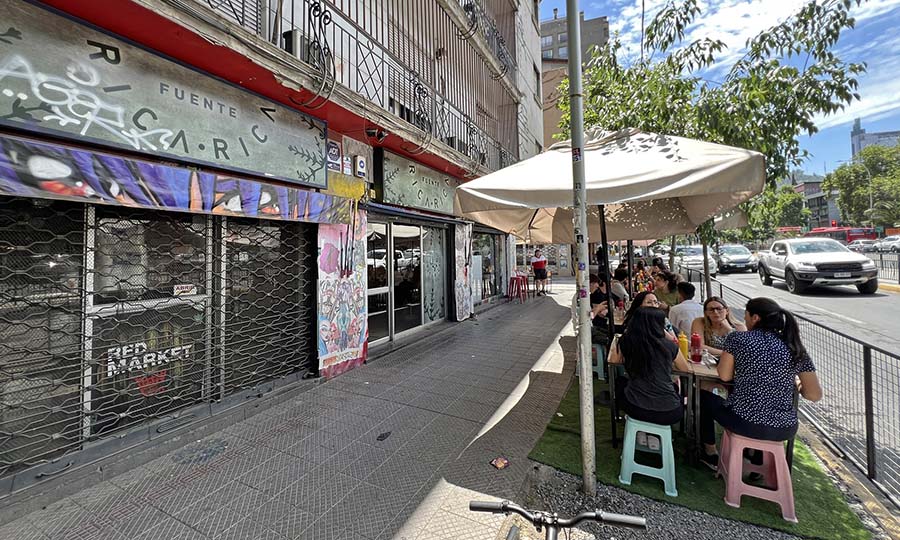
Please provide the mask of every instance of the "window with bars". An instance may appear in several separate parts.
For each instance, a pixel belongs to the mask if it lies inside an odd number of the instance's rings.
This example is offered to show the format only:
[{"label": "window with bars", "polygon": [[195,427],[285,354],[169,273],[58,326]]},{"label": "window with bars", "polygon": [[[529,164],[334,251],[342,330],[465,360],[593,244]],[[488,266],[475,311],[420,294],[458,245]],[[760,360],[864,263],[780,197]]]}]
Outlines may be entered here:
[{"label": "window with bars", "polygon": [[96,207],[61,202],[0,198],[0,477],[80,449],[82,444],[170,414],[192,404],[221,398],[269,380],[314,370],[317,362],[315,339],[316,226],[311,224]]}]

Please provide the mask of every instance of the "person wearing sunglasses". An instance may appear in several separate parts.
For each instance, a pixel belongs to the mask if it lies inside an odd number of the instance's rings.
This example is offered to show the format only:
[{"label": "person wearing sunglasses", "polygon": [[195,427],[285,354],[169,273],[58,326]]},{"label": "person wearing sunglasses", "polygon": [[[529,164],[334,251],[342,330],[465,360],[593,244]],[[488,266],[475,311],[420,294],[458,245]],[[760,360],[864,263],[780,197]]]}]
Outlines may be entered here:
[{"label": "person wearing sunglasses", "polygon": [[695,319],[691,326],[691,332],[701,335],[701,346],[707,349],[709,353],[717,357],[721,356],[725,341],[729,334],[736,331],[746,331],[746,326],[732,317],[726,302],[721,297],[711,296],[703,304],[703,316]]}]

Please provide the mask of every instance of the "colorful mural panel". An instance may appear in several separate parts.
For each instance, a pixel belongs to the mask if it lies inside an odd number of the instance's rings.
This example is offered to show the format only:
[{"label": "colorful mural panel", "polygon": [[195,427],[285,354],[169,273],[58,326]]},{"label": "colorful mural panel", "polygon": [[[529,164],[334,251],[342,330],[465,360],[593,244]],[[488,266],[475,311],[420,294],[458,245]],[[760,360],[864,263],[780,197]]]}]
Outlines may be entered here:
[{"label": "colorful mural panel", "polygon": [[350,223],[352,201],[325,194],[220,174],[173,166],[0,134],[0,195],[67,200],[87,203],[183,211],[201,213],[320,223]]},{"label": "colorful mural panel", "polygon": [[363,363],[366,359],[368,332],[366,305],[366,213],[358,209],[350,225],[334,224],[324,224],[319,227],[318,241],[319,245],[318,270],[319,274],[318,327],[319,374],[329,379]]}]

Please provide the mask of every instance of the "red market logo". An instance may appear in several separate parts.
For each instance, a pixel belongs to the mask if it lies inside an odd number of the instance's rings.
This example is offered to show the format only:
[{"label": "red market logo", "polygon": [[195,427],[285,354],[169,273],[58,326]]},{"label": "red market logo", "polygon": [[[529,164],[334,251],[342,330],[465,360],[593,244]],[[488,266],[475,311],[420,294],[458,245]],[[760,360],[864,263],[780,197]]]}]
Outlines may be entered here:
[{"label": "red market logo", "polygon": [[191,344],[152,351],[148,350],[148,346],[144,341],[123,346],[109,348],[106,353],[107,361],[107,376],[111,378],[132,371],[154,371],[161,366],[165,366],[174,361],[181,360],[189,360],[192,348]]}]

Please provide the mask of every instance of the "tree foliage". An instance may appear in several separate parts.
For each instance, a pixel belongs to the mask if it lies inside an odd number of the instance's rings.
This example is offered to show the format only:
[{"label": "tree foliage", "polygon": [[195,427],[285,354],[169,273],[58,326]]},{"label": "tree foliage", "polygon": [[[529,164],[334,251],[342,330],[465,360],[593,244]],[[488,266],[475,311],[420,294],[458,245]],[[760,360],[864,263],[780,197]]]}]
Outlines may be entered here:
[{"label": "tree foliage", "polygon": [[[685,42],[688,29],[702,13],[699,0],[670,0],[647,27],[642,61],[626,62],[618,36],[595,50],[584,71],[584,98],[585,126],[613,130],[631,128],[725,144],[760,151],[765,157],[768,183],[788,176],[791,169],[799,165],[808,157],[797,141],[800,135],[818,132],[813,118],[837,112],[859,97],[857,76],[865,71],[865,64],[843,62],[833,50],[842,32],[855,26],[849,10],[861,0],[808,1],[794,16],[748,40],[744,56],[730,62],[724,42],[707,38]],[[562,138],[570,137],[570,112],[567,98],[560,101]],[[725,73],[720,82],[706,81],[705,74]],[[565,80],[561,95],[568,96]]]},{"label": "tree foliage", "polygon": [[[900,219],[897,209],[900,204],[900,145],[892,147],[874,145],[863,148],[852,163],[845,163],[827,175],[823,183],[823,190],[827,193],[836,192],[842,221],[850,225],[868,224],[893,227]],[[870,210],[870,200],[873,206]]]}]

